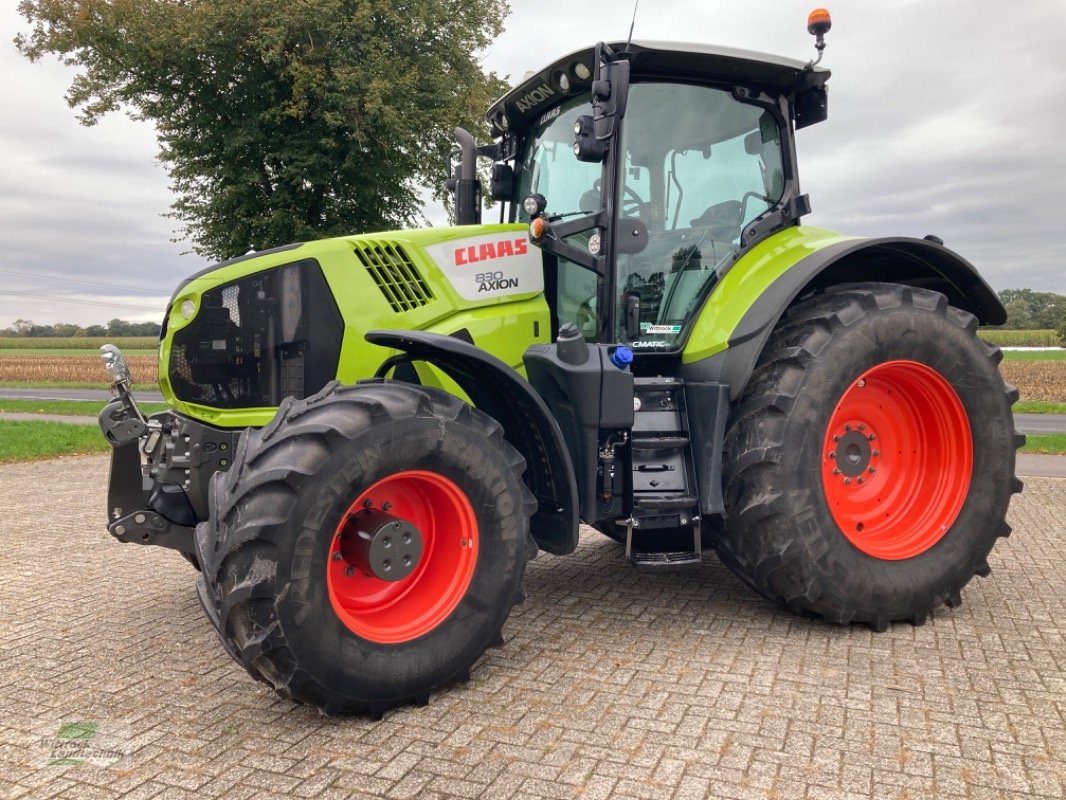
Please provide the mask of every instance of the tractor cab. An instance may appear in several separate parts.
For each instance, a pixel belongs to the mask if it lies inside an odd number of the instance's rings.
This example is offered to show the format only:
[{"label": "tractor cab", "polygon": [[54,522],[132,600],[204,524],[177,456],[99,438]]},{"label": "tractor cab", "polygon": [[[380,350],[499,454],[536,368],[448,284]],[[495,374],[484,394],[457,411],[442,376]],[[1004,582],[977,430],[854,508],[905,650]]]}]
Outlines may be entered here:
[{"label": "tractor cab", "polygon": [[494,104],[487,113],[497,141],[493,196],[505,201],[510,220],[529,223],[530,239],[546,256],[546,289],[554,329],[571,322],[588,341],[625,344],[638,353],[677,353],[684,345],[691,323],[709,292],[742,254],[770,234],[796,223],[810,206],[800,192],[792,130],[826,119],[826,70],[801,61],[738,50],[700,45],[631,42],[627,44],[602,44],[567,55],[526,80]]}]

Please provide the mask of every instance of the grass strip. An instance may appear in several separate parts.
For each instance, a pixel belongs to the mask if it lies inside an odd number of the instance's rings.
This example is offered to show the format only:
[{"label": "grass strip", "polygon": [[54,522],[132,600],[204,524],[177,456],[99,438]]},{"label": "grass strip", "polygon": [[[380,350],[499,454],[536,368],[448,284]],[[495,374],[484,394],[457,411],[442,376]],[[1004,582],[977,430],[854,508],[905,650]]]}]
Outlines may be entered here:
[{"label": "grass strip", "polygon": [[142,349],[154,351],[158,344],[158,338],[150,336],[130,337],[0,337],[0,350],[15,349],[49,350],[64,349],[72,349],[99,354],[99,348],[105,344],[112,344],[124,351]]},{"label": "grass strip", "polygon": [[1029,362],[1050,361],[1066,361],[1066,349],[1061,349],[1057,350],[1002,350],[1004,361],[1025,361]]},{"label": "grass strip", "polygon": [[[40,400],[6,399],[0,398],[0,415],[4,412],[34,413],[56,415],[83,416],[98,416],[105,403],[98,400]],[[167,409],[166,403],[138,403],[138,407],[147,415]]]},{"label": "grass strip", "polygon": [[1019,401],[1012,406],[1013,413],[1044,414],[1066,414],[1066,403],[1049,402],[1041,401]]},{"label": "grass strip", "polygon": [[[7,356],[29,355],[50,356],[84,356],[99,357],[98,351],[93,349],[67,348],[41,348],[26,347],[22,348],[0,348],[0,358]],[[135,349],[123,349],[123,356],[135,356],[139,355],[150,356],[156,355],[158,350],[154,348],[148,349],[139,348]]]},{"label": "grass strip", "polygon": [[1066,455],[1066,434],[1045,434],[1037,435],[1029,434],[1026,443],[1020,450],[1021,453],[1055,455]]},{"label": "grass strip", "polygon": [[0,463],[42,460],[62,455],[100,453],[109,451],[110,447],[97,427],[48,421],[10,421],[0,420]]}]

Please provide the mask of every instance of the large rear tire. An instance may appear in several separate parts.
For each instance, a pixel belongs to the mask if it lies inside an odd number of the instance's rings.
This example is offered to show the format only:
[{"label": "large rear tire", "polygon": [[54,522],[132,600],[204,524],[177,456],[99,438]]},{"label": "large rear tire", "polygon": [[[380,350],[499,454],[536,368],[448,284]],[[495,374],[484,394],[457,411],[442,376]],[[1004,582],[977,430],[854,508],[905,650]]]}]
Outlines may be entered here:
[{"label": "large rear tire", "polygon": [[211,517],[197,529],[197,551],[202,566],[201,597],[227,651],[255,677],[271,685],[279,695],[317,707],[327,715],[356,711],[378,717],[394,705],[426,702],[434,689],[468,677],[470,668],[489,645],[502,644],[501,628],[520,594],[526,562],[537,552],[528,530],[535,503],[521,478],[525,460],[503,440],[501,428],[493,419],[440,390],[389,382],[374,382],[345,387],[334,383],[306,401],[285,401],[268,427],[243,435],[230,470],[215,476],[210,489]]},{"label": "large rear tire", "polygon": [[962,588],[976,575],[988,575],[988,555],[997,538],[1010,533],[1005,518],[1011,496],[1022,488],[1014,474],[1015,450],[1025,440],[1014,431],[1011,407],[1018,393],[998,375],[999,350],[976,338],[976,318],[949,305],[942,294],[899,285],[870,283],[836,288],[798,303],[777,326],[732,417],[726,440],[726,526],[717,547],[722,560],[760,593],[798,613],[810,613],[835,623],[864,622],[877,631],[900,619],[921,625],[939,604],[958,606]]}]

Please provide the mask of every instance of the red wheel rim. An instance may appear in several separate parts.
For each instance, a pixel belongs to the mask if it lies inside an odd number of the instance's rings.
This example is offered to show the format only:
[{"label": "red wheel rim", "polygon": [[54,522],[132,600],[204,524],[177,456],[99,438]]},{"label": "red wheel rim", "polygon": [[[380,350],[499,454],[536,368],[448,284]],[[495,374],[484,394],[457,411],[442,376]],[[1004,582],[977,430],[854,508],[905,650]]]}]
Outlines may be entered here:
[{"label": "red wheel rim", "polygon": [[[425,471],[403,471],[378,481],[356,498],[342,518],[332,538],[327,566],[327,583],[331,604],[338,617],[356,635],[374,642],[390,644],[412,640],[432,631],[448,617],[465,595],[475,570],[478,552],[477,520],[472,507],[464,492],[452,481],[437,473]],[[372,508],[385,511],[414,525],[422,535],[423,551],[419,563],[405,579],[390,582],[353,567],[342,551],[342,537],[351,532],[351,518],[359,511]]]},{"label": "red wheel rim", "polygon": [[968,416],[955,390],[937,371],[916,361],[887,361],[867,371],[849,386],[834,409],[823,441],[822,476],[825,496],[831,515],[845,537],[862,552],[879,559],[900,560],[916,556],[931,548],[946,534],[960,513],[969,489],[973,463],[971,431]]}]

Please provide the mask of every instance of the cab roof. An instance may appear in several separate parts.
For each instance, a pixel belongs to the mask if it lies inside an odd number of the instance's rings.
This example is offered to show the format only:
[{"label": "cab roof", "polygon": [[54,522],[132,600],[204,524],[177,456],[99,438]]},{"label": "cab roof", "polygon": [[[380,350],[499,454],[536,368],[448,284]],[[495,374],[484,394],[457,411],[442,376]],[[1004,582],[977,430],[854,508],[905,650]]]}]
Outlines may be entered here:
[{"label": "cab roof", "polygon": [[[634,41],[627,46],[625,42],[609,43],[616,52],[629,51],[632,77],[639,78],[695,79],[763,89],[776,94],[792,95],[804,90],[823,86],[831,75],[828,69],[812,66],[806,61],[736,48],[694,43],[645,41]],[[564,98],[586,91],[594,78],[595,47],[587,47],[564,56],[540,71],[529,76],[489,107],[487,118],[495,134],[520,129]]]}]

